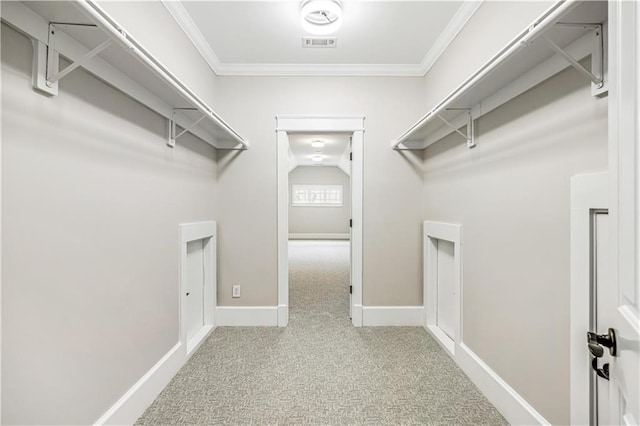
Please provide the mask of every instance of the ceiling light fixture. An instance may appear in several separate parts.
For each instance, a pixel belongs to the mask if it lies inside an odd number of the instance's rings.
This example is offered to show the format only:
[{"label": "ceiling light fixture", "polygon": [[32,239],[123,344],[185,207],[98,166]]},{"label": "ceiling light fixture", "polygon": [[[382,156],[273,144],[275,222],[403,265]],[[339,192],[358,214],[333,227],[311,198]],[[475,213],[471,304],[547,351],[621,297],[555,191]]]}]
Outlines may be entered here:
[{"label": "ceiling light fixture", "polygon": [[325,35],[330,34],[338,30],[342,23],[342,3],[337,0],[304,0],[301,6],[301,23],[304,30],[312,34],[319,35]]},{"label": "ceiling light fixture", "polygon": [[323,157],[318,155],[312,157],[312,161],[317,162],[321,162],[323,161]]},{"label": "ceiling light fixture", "polygon": [[314,148],[323,148],[325,144],[326,143],[320,140],[315,140],[311,142],[311,146]]}]

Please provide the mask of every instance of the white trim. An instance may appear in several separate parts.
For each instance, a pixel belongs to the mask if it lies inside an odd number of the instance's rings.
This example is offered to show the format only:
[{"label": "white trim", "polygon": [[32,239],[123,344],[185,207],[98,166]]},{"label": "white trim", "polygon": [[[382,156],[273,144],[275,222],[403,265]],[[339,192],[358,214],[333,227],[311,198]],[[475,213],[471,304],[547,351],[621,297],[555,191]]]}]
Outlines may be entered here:
[{"label": "white trim", "polygon": [[218,326],[278,326],[278,318],[281,313],[283,306],[243,306],[239,307],[235,306],[217,306],[217,316]]},{"label": "white trim", "polygon": [[590,367],[589,363],[590,357],[584,333],[591,329],[590,318],[591,268],[592,257],[591,248],[591,210],[596,209],[607,209],[609,194],[608,189],[609,179],[608,172],[591,174],[571,177],[571,219],[570,223],[571,235],[571,252],[570,261],[571,265],[570,296],[570,412],[571,424],[590,424],[590,384],[589,375]]},{"label": "white trim", "polygon": [[130,424],[134,424],[137,420],[151,404],[185,363],[187,358],[185,346],[179,342],[170,350],[145,374],[112,406],[94,423],[97,425],[110,424],[115,425]]},{"label": "white trim", "polygon": [[289,239],[292,240],[302,239],[307,240],[350,240],[350,234],[346,233],[289,233]]},{"label": "white trim", "polygon": [[278,326],[285,327],[288,323],[288,287],[289,275],[288,242],[289,190],[288,155],[289,145],[287,132],[279,130],[277,132],[277,267],[278,305],[287,311],[286,315],[278,312]]},{"label": "white trim", "polygon": [[[363,213],[364,175],[363,171],[364,147],[363,138],[364,130],[353,131],[351,143],[353,158],[351,166],[352,170],[351,177],[351,215],[352,219],[351,236],[351,242],[350,246],[351,250],[351,283],[352,293],[351,297],[352,315],[352,324],[357,327],[362,326],[362,311],[354,312],[354,307],[362,305],[363,301],[363,243],[364,239],[363,234]],[[364,127],[364,117],[359,125]]]},{"label": "white trim", "polygon": [[[462,342],[462,284],[462,225],[437,222],[425,221],[423,229],[424,259],[424,289],[425,327],[453,358],[455,355],[456,343]],[[452,242],[454,246],[454,336],[449,336],[440,329],[437,324],[437,267],[432,265],[437,265],[437,250],[433,240],[442,240]]]},{"label": "white trim", "polygon": [[355,304],[355,302],[352,306],[352,322],[354,325],[357,324],[363,325],[363,308],[362,304]]},{"label": "white trim", "polygon": [[497,374],[474,353],[470,348],[463,344],[458,344],[456,354],[456,362],[465,373],[480,390],[484,395],[500,412],[510,424],[517,425],[550,425],[550,423],[539,413],[521,396],[512,388]]},{"label": "white trim", "polygon": [[277,309],[278,309],[277,325],[279,326],[283,324],[288,324],[288,306],[286,305],[278,305]]},{"label": "white trim", "polygon": [[363,326],[424,326],[424,306],[362,306],[362,322]]},{"label": "white trim", "polygon": [[[186,347],[187,355],[191,356],[204,340],[216,326],[216,295],[217,291],[216,278],[217,274],[216,265],[216,221],[206,221],[184,224],[180,224],[180,241],[179,245],[180,255],[180,279],[178,299],[179,300],[180,340]],[[186,307],[187,275],[186,267],[187,253],[187,242],[203,240],[204,291],[203,295],[204,305],[203,315],[204,323],[202,329],[187,342],[187,311]]]},{"label": "white trim", "polygon": [[293,133],[294,132],[305,132],[311,129],[317,129],[317,131],[330,132],[342,132],[349,133],[357,131],[364,131],[364,124],[365,116],[360,115],[354,116],[313,115],[276,115],[277,122],[276,131]]},{"label": "white trim", "polygon": [[419,70],[420,76],[424,76],[429,71],[446,49],[468,22],[482,4],[484,0],[465,0],[456,13],[427,53],[421,61]]},{"label": "white trim", "polygon": [[[353,326],[362,326],[362,289],[363,213],[363,148],[364,116],[322,116],[276,115],[277,151],[277,229],[278,271],[278,304],[283,310],[288,308],[289,275],[288,254],[288,213],[289,207],[288,132],[315,132],[319,133],[330,132],[352,133],[351,144],[353,155],[351,181],[351,204],[353,221],[351,231],[351,279],[352,293],[351,297],[352,317]],[[284,320],[288,318],[288,314],[278,313],[279,326],[287,326]]]},{"label": "white trim", "polygon": [[419,64],[307,64],[285,63],[274,64],[262,63],[224,63],[219,59],[211,46],[182,4],[178,1],[161,0],[162,3],[214,73],[223,76],[396,76],[421,77],[425,75],[482,4],[482,0],[465,0]]},{"label": "white trim", "polygon": [[175,1],[161,0],[161,2],[193,44],[214,73],[219,75],[222,66],[221,62],[206,39],[180,1]]},{"label": "white trim", "polygon": [[408,77],[420,77],[424,76],[421,64],[303,64],[222,64],[218,74],[222,76],[337,76],[385,76]]}]

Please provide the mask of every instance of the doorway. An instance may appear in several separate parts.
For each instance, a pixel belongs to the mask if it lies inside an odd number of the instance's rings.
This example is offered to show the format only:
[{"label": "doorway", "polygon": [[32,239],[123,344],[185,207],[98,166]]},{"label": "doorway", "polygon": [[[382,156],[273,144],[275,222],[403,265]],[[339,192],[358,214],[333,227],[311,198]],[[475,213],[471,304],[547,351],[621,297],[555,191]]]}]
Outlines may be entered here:
[{"label": "doorway", "polygon": [[301,319],[312,313],[321,311],[325,314],[343,320],[351,318],[350,281],[351,163],[351,133],[310,134],[304,133],[289,133],[288,137],[289,145],[289,212],[289,299],[290,321],[294,317]]},{"label": "doorway", "polygon": [[289,319],[289,227],[290,189],[289,174],[294,157],[290,148],[290,138],[294,140],[301,135],[311,136],[316,135],[349,137],[351,145],[350,154],[350,201],[351,207],[350,228],[350,265],[351,289],[349,306],[351,313],[351,321],[354,326],[362,326],[362,238],[363,228],[362,224],[363,176],[362,172],[364,120],[363,116],[336,117],[328,116],[285,116],[277,116],[277,148],[278,214],[278,326],[287,326]]}]

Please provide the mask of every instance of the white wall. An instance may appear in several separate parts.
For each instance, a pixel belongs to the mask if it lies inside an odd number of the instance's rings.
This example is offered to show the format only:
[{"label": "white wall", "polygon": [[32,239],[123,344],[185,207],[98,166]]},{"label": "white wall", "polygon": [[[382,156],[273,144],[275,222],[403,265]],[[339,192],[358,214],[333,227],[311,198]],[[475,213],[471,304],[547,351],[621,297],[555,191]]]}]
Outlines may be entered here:
[{"label": "white wall", "polygon": [[31,42],[3,24],[2,29],[2,269],[2,422],[6,424],[92,424],[178,341],[178,223],[216,218],[216,152],[211,146],[186,135],[173,150],[165,145],[166,120],[78,69],[60,81],[60,95],[50,99],[31,90]]},{"label": "white wall", "polygon": [[[242,154],[219,153],[219,242],[218,303],[222,305],[260,305],[275,306],[277,302],[276,197],[277,193],[275,116],[279,114],[365,115],[364,156],[364,305],[420,305],[422,296],[421,237],[421,203],[422,175],[420,154],[400,154],[390,149],[390,141],[419,117],[422,110],[421,94],[423,90],[423,78],[291,77],[218,77],[217,84],[217,108],[224,117],[252,142],[252,148]],[[232,284],[242,284],[242,297],[236,300],[230,297]],[[247,259],[251,260],[252,268],[245,267]]]},{"label": "white wall", "polygon": [[569,424],[569,219],[570,205],[569,180],[572,175],[607,170],[607,101],[590,98],[590,85],[572,70],[568,70],[477,121],[477,147],[470,151],[459,136],[451,136],[425,150],[425,184],[424,189],[425,219],[462,224],[464,228],[463,265],[463,341],[552,424]]},{"label": "white wall", "polygon": [[306,206],[302,207],[289,205],[289,234],[350,234],[349,223],[351,211],[350,177],[337,167],[324,167],[300,166],[289,173],[289,189],[291,194],[292,185],[305,184],[341,185],[343,189],[343,206],[320,207]]},{"label": "white wall", "polygon": [[[459,135],[452,135],[424,150],[424,219],[429,220],[463,224],[463,342],[552,424],[569,424],[569,247],[570,177],[576,174],[607,170],[607,100],[591,98],[589,83],[572,69],[568,69],[476,121],[477,147],[470,151]],[[460,60],[469,53],[465,46],[453,46],[447,54]],[[435,86],[446,77],[441,74],[431,74],[427,80],[427,87]],[[476,19],[473,23],[479,28],[489,27],[490,15],[486,15],[485,24]],[[489,7],[501,7],[504,3],[484,3]]]},{"label": "white wall", "polygon": [[165,7],[160,1],[104,1],[100,0],[99,5],[148,51],[172,72],[179,79],[206,103],[211,106],[215,103],[216,88],[216,76],[196,48]]},{"label": "white wall", "polygon": [[[452,135],[424,150],[424,219],[458,223],[464,225],[463,266],[463,342],[552,424],[569,424],[569,177],[575,174],[607,170],[607,99],[597,100],[591,97],[589,83],[571,68],[476,121],[478,147],[470,151],[458,135]],[[432,107],[439,98],[449,93],[476,68],[487,60],[549,6],[549,2],[485,2],[427,75],[425,83],[427,104]]]}]

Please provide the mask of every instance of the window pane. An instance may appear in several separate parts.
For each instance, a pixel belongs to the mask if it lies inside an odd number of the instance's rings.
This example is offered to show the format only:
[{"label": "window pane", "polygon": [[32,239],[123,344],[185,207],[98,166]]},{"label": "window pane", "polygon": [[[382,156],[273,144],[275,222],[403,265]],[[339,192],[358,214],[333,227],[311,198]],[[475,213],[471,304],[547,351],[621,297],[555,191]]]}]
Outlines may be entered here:
[{"label": "window pane", "polygon": [[291,198],[293,206],[343,206],[343,189],[342,185],[292,185],[292,194]]}]

